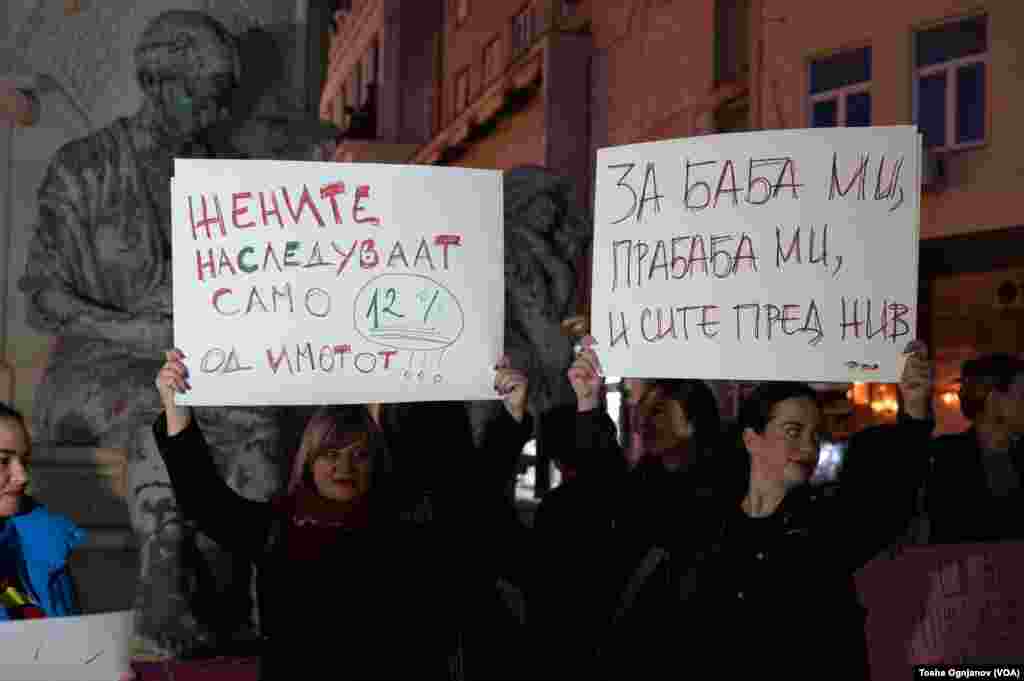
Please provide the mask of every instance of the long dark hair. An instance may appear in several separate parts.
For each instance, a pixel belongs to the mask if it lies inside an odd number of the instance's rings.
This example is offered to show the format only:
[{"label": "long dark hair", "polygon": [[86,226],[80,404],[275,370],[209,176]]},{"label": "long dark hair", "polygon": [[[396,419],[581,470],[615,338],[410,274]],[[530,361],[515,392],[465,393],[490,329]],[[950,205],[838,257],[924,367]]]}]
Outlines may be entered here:
[{"label": "long dark hair", "polygon": [[680,403],[689,422],[693,424],[694,432],[694,451],[698,460],[711,456],[721,440],[721,422],[718,403],[714,393],[704,381],[695,379],[657,379],[651,388],[658,390],[662,399],[672,400]]},{"label": "long dark hair", "polygon": [[743,432],[747,427],[759,434],[763,434],[768,423],[773,416],[776,405],[788,399],[809,399],[817,405],[820,401],[817,392],[806,383],[798,382],[764,382],[759,384],[741,406],[737,423],[738,434],[741,439]]}]

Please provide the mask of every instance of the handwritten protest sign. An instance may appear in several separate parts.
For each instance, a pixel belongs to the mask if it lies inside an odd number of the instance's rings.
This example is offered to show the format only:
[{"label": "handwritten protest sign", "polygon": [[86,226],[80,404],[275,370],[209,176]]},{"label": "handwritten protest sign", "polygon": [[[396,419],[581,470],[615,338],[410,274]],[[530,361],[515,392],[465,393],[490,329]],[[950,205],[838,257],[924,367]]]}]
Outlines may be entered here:
[{"label": "handwritten protest sign", "polygon": [[306,404],[493,399],[493,367],[503,345],[504,297],[501,173],[492,171],[389,165],[176,159],[173,191],[174,342],[186,355],[193,390],[181,398],[182,403],[214,405]]},{"label": "handwritten protest sign", "polygon": [[3,652],[0,664],[0,680],[37,681],[117,681],[122,673],[130,671],[129,640],[134,620],[132,610],[75,617],[61,617],[0,622],[0,648]]},{"label": "handwritten protest sign", "polygon": [[868,613],[866,628],[872,676],[875,681],[885,681],[909,678],[912,665],[946,663],[1024,663],[1024,582],[1019,578],[1024,565],[1024,544],[1016,542],[909,547],[895,559],[879,558],[865,566],[857,575],[858,591]]},{"label": "handwritten protest sign", "polygon": [[745,380],[898,381],[901,351],[916,332],[921,142],[914,126],[888,127],[769,131],[708,136],[601,149],[597,157],[592,323],[606,371],[611,375]]}]

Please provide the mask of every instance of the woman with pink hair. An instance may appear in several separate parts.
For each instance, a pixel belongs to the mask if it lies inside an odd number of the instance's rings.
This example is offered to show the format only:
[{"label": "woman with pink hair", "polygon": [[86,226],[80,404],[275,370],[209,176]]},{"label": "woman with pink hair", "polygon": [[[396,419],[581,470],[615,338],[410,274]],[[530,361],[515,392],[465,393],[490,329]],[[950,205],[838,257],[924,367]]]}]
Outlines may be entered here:
[{"label": "woman with pink hair", "polygon": [[169,351],[155,381],[165,410],[154,425],[154,433],[183,513],[214,540],[250,556],[258,567],[258,601],[263,638],[261,680],[296,678],[330,668],[346,679],[461,678],[463,636],[480,576],[496,571],[503,523],[516,520],[502,490],[533,427],[526,409],[527,378],[504,359],[496,366],[495,387],[506,406],[477,451],[465,407],[456,402],[327,406],[318,409],[305,428],[285,494],[269,502],[250,501],[233,492],[218,474],[201,431],[189,408],[175,404],[174,394],[189,390],[186,361],[180,350]]}]

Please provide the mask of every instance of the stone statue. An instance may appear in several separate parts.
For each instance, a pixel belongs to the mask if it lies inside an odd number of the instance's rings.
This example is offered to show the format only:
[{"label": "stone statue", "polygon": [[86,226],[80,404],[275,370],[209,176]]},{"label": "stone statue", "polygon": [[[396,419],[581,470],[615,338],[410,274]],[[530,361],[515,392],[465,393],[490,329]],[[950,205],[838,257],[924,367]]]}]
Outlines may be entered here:
[{"label": "stone statue", "polygon": [[[56,337],[34,406],[35,439],[55,445],[87,445],[128,449],[131,519],[141,545],[142,565],[137,593],[139,654],[186,657],[255,637],[248,564],[221,551],[180,517],[150,430],[160,406],[153,383],[166,349],[172,347],[170,179],[175,157],[215,157],[207,132],[230,118],[230,103],[241,74],[236,41],[221,24],[199,11],[167,11],[150,22],[135,47],[136,74],[144,96],[140,111],[61,148],[52,160],[38,193],[39,217],[20,287],[28,299],[28,323]],[[226,479],[240,494],[265,500],[281,486],[277,413],[271,409],[209,408],[196,410]]]},{"label": "stone statue", "polygon": [[[530,380],[530,409],[534,416],[541,416],[555,406],[576,403],[565,374],[572,360],[572,340],[561,331],[561,321],[575,314],[578,300],[578,263],[592,237],[593,224],[579,206],[571,181],[541,167],[520,167],[504,172],[505,294],[505,347],[514,364],[528,371]],[[470,411],[478,441],[484,424],[492,416],[495,403],[471,403]]]}]

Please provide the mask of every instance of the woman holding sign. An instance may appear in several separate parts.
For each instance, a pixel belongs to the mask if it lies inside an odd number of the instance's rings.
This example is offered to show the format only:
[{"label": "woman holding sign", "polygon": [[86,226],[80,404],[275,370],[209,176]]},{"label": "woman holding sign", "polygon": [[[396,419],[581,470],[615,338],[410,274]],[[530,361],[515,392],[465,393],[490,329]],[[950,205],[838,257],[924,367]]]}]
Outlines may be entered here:
[{"label": "woman holding sign", "polygon": [[[585,443],[575,442],[576,407],[558,424],[566,432],[557,441],[562,448],[554,457],[571,462],[583,479],[579,484],[571,477],[545,495],[534,514],[533,531],[540,558],[528,615],[540,633],[546,678],[569,679],[600,679],[603,667],[600,652],[604,622],[616,606],[613,592],[623,581],[622,572],[631,571],[645,557],[658,526],[668,525],[667,531],[675,531],[677,519],[672,501],[686,495],[692,483],[691,471],[699,470],[713,453],[721,434],[717,400],[704,381],[684,379],[661,379],[641,382],[631,381],[626,398],[632,443],[623,459],[597,461]],[[593,466],[603,464],[620,473],[623,466],[629,469],[627,486],[610,491],[591,482],[601,474]],[[581,506],[592,500],[602,507],[592,509],[586,523],[593,531],[581,531],[577,516]],[[627,494],[638,493],[625,504],[602,504],[609,494]],[[610,544],[607,529],[615,525],[614,542]]]},{"label": "woman holding sign", "polygon": [[[872,428],[855,435],[850,444],[847,467],[838,492],[829,495],[807,485],[817,465],[822,414],[814,389],[802,383],[772,382],[762,383],[740,408],[737,441],[721,448],[694,476],[691,491],[663,504],[649,502],[640,508],[614,508],[612,516],[634,516],[647,508],[674,508],[669,523],[650,518],[649,548],[624,580],[602,649],[603,664],[615,678],[656,678],[668,671],[709,664],[735,678],[779,672],[788,677],[867,678],[863,609],[858,602],[852,574],[904,531],[913,508],[915,484],[923,472],[923,456],[933,424],[928,419],[932,378],[924,347],[912,347],[901,382],[905,416],[898,425]],[[590,338],[568,373],[579,402],[577,437],[597,460],[622,461],[612,422],[591,399],[600,386],[600,364]],[[614,485],[600,503],[610,505],[659,492],[610,465],[592,467],[591,485]],[[575,516],[582,527],[595,513],[581,505]],[[609,546],[623,545],[609,528]]]},{"label": "woman holding sign", "polygon": [[[503,361],[496,368],[495,388],[504,401],[505,413],[487,434],[481,452],[475,451],[466,410],[461,403],[426,403],[402,406],[360,405],[322,407],[312,416],[304,432],[286,495],[267,503],[249,501],[229,489],[215,468],[202,433],[188,408],[175,404],[174,394],[190,389],[184,355],[170,350],[155,382],[165,409],[153,429],[182,510],[212,539],[250,555],[259,567],[259,603],[264,640],[261,680],[300,678],[303,671],[334,670],[340,678],[367,679],[447,678],[461,675],[461,629],[466,626],[467,584],[478,585],[480,574],[493,574],[493,554],[471,530],[484,526],[493,537],[497,526],[513,517],[502,493],[505,462],[511,470],[532,429],[526,406],[526,377]],[[433,474],[426,480],[409,480],[415,475]]]}]

